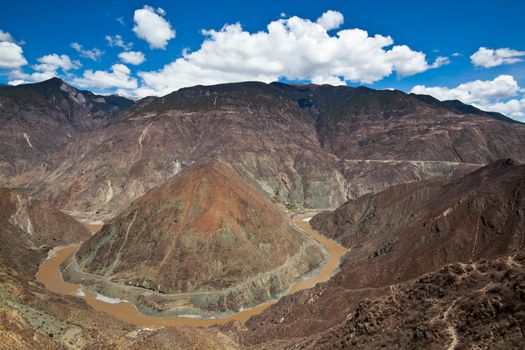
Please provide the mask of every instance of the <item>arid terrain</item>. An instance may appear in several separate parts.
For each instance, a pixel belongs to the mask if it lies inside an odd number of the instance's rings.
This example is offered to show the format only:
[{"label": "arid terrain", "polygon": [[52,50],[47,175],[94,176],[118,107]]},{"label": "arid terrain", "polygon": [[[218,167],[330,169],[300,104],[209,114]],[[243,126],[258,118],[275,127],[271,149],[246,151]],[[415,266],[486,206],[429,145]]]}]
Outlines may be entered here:
[{"label": "arid terrain", "polygon": [[[0,88],[0,349],[211,349],[456,348],[520,348],[524,342],[525,322],[525,125],[497,113],[485,112],[457,101],[439,101],[429,96],[360,87],[249,82],[184,88],[162,97],[148,97],[136,101],[79,90],[55,78],[39,83]],[[42,262],[65,246],[73,245],[72,253],[57,269],[75,293],[53,292],[35,279]],[[85,293],[94,293],[96,302],[131,308],[148,317],[158,317],[159,322],[132,324],[94,307]],[[162,324],[162,317],[185,316],[213,319],[229,314],[231,321],[195,326]],[[326,280],[299,288],[293,287],[323,272],[330,265]],[[268,303],[246,320],[236,320],[234,314]]]},{"label": "arid terrain", "polygon": [[[250,187],[229,167],[216,161],[194,165],[137,200],[123,213],[106,224],[100,232],[82,244],[71,261],[65,261],[64,275],[77,282],[93,281],[104,294],[134,301],[150,312],[181,309],[193,314],[207,310],[224,311],[255,305],[287,290],[294,281],[323,264],[325,252],[322,247],[290,226],[287,217],[266,198]],[[111,287],[106,285],[102,278],[112,282]],[[155,292],[149,297],[144,295],[144,291]],[[120,286],[124,291],[111,293]],[[138,288],[129,291],[131,285]]]}]

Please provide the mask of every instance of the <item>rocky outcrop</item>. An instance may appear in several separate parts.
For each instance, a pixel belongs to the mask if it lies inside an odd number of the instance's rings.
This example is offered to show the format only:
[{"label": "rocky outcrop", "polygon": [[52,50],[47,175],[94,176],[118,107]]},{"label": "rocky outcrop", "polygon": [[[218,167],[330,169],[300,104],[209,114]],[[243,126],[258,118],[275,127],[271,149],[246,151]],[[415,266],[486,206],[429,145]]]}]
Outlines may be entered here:
[{"label": "rocky outcrop", "polygon": [[101,231],[84,243],[68,263],[65,273],[71,281],[81,282],[114,297],[139,302],[143,310],[176,313],[196,313],[207,311],[228,311],[260,303],[287,290],[295,280],[319,266],[325,256],[317,243],[291,227],[286,216],[268,200],[251,188],[228,166],[216,161],[212,161],[193,166],[134,202],[124,213],[107,223]]}]

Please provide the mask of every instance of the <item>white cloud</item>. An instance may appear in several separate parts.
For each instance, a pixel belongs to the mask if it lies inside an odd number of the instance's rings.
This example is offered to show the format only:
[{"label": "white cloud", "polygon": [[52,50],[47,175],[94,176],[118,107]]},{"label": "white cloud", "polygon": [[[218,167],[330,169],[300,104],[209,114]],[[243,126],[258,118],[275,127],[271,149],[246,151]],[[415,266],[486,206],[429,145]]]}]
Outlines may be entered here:
[{"label": "white cloud", "polygon": [[471,104],[483,110],[499,112],[513,118],[518,119],[525,120],[525,97],[510,99],[523,92],[516,80],[511,75],[500,75],[494,79],[484,81],[478,80],[461,84],[453,88],[441,87],[427,87],[423,85],[414,86],[411,91],[413,93],[430,95],[440,100],[450,100],[457,99],[467,104]]},{"label": "white cloud", "polygon": [[139,65],[145,61],[145,56],[142,52],[136,51],[127,51],[119,54],[119,58],[125,63],[131,64],[134,65]]},{"label": "white cloud", "polygon": [[450,63],[448,57],[438,56],[432,64],[428,64],[425,54],[420,52],[414,51],[404,44],[399,46],[395,46],[385,54],[389,57],[390,62],[394,65],[393,69],[395,69],[400,76],[410,76],[433,68],[437,68],[443,65]]},{"label": "white cloud", "polygon": [[58,75],[57,74],[56,71],[40,71],[34,72],[30,74],[24,72],[20,70],[14,70],[10,72],[9,77],[10,79],[8,83],[10,85],[16,85],[28,83],[33,83],[42,81],[50,79]]},{"label": "white cloud", "polygon": [[0,41],[0,68],[5,68],[9,69],[18,68],[28,63],[23,55],[23,51],[21,47],[14,43],[6,41]]},{"label": "white cloud", "polygon": [[32,66],[32,68],[36,71],[30,74],[26,73],[19,69],[16,69],[10,72],[9,76],[10,80],[9,85],[16,85],[24,83],[40,82],[60,75],[58,71],[61,70],[66,74],[69,70],[81,68],[80,62],[71,60],[68,55],[49,54],[36,59],[39,63]]},{"label": "white cloud", "polygon": [[146,40],[152,49],[165,49],[169,40],[174,39],[176,34],[167,20],[162,17],[165,16],[165,12],[162,8],[155,9],[147,5],[140,9],[135,10],[134,15],[134,20],[135,24],[133,30],[139,38]]},{"label": "white cloud", "polygon": [[520,121],[525,122],[525,97],[519,99],[512,99],[505,102],[498,102],[490,104],[483,106],[485,110],[498,112]]},{"label": "white cloud", "polygon": [[10,33],[6,32],[5,32],[2,30],[0,30],[0,42],[4,41],[5,42],[13,42],[13,38]]},{"label": "white cloud", "polygon": [[451,55],[454,57],[459,57],[463,55],[459,52],[455,52]]},{"label": "white cloud", "polygon": [[119,47],[124,49],[125,50],[129,50],[133,47],[133,43],[130,42],[126,44],[122,38],[122,36],[118,34],[114,36],[106,35],[105,38],[108,43],[109,47]]},{"label": "white cloud", "polygon": [[478,103],[479,104],[484,104],[494,99],[503,99],[515,96],[520,91],[520,87],[514,78],[509,75],[501,75],[492,80],[484,81],[478,80],[461,84],[454,88],[440,87],[427,87],[423,85],[414,86],[410,92],[420,94],[426,94],[431,95],[440,100],[451,100],[456,99],[468,104]]},{"label": "white cloud", "polygon": [[54,72],[60,69],[66,71],[79,68],[81,65],[79,61],[73,61],[66,55],[50,54],[41,57],[36,60],[40,63],[32,66],[34,70],[41,71],[50,71]]},{"label": "white cloud", "polygon": [[95,48],[88,50],[83,48],[83,46],[78,43],[75,42],[71,44],[71,47],[76,51],[83,57],[85,57],[95,61],[97,61],[99,57],[103,55],[105,53],[97,48]]},{"label": "white cloud", "polygon": [[450,60],[448,57],[442,56],[437,56],[435,60],[430,66],[430,68],[438,68],[444,65],[450,64]]},{"label": "white cloud", "polygon": [[317,19],[317,23],[327,30],[327,31],[339,28],[344,22],[344,18],[342,14],[339,12],[331,10],[329,10],[322,14],[322,16]]},{"label": "white cloud", "polygon": [[17,80],[12,80],[8,82],[8,85],[16,86],[17,85],[26,84],[30,82],[20,79],[15,79]]},{"label": "white cloud", "polygon": [[500,65],[517,63],[522,61],[521,57],[525,56],[525,51],[518,51],[513,49],[507,48],[501,48],[496,50],[483,47],[480,47],[474,54],[470,56],[472,62],[475,66],[487,68],[495,67]]},{"label": "white cloud", "polygon": [[82,88],[107,89],[112,89],[116,88],[125,89],[134,89],[138,87],[137,80],[131,76],[131,72],[129,68],[122,64],[114,64],[111,68],[111,72],[107,71],[98,71],[88,70],[84,71],[83,76],[73,79],[73,84],[74,84]]},{"label": "white cloud", "polygon": [[314,84],[320,84],[318,85],[327,84],[336,86],[341,85],[346,85],[346,83],[344,80],[337,76],[324,77],[322,76],[314,76],[316,77],[312,77],[311,82]]},{"label": "white cloud", "polygon": [[363,83],[372,83],[396,72],[400,77],[415,74],[443,65],[449,61],[445,58],[439,58],[432,64],[428,63],[424,53],[412,50],[406,45],[392,46],[394,42],[391,37],[379,35],[370,36],[366,31],[359,29],[343,29],[332,35],[326,30],[342,23],[343,18],[332,11],[324,14],[315,22],[297,17],[276,20],[268,24],[266,31],[251,33],[243,30],[240,24],[225,25],[221,30],[202,30],[205,38],[199,50],[192,52],[184,51],[183,56],[168,64],[158,71],[146,72],[138,72],[144,83],[136,93],[140,96],[165,94],[185,86],[252,80],[271,82],[283,77],[292,80],[307,80],[319,82],[331,81],[338,84],[347,81]]}]

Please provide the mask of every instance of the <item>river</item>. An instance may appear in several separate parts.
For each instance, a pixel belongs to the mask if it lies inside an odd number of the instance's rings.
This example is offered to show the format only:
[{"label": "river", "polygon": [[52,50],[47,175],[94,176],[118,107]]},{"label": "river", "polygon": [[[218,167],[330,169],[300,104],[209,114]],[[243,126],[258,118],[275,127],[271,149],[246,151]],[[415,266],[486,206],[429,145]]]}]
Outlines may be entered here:
[{"label": "river", "polygon": [[[225,317],[210,319],[205,319],[185,317],[156,317],[143,314],[131,303],[124,301],[113,300],[85,290],[81,286],[64,281],[60,271],[60,265],[76,250],[77,244],[53,249],[46,260],[42,263],[36,276],[36,280],[44,285],[47,290],[58,294],[81,297],[95,310],[101,311],[113,316],[120,320],[137,326],[146,327],[186,326],[191,327],[205,327],[223,324],[233,320],[243,323],[253,316],[259,314],[279,300],[272,300],[261,304],[255,307],[238,312]],[[309,226],[309,218],[295,217],[292,221],[294,226],[314,239],[324,246],[328,253],[328,258],[317,274],[297,282],[289,289],[288,294],[313,287],[318,283],[328,281],[336,271],[339,266],[341,257],[346,253],[347,249],[341,246],[336,242],[320,234]]]}]

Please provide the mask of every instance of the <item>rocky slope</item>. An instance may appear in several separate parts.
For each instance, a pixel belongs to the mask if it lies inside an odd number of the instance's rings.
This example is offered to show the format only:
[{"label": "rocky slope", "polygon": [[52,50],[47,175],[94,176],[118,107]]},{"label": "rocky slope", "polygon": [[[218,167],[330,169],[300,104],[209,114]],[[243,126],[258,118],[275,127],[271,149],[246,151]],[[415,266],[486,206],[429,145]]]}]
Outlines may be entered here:
[{"label": "rocky slope", "polygon": [[[360,87],[354,89],[322,86],[315,89],[314,106],[319,105],[319,115],[317,125],[320,140],[324,147],[342,159],[372,159],[441,161],[483,164],[510,156],[509,150],[524,144],[523,125],[501,115],[483,112],[471,106],[453,104],[440,102],[428,96],[408,95],[400,91],[374,90]],[[515,160],[524,161],[523,155],[517,155]]]},{"label": "rocky slope", "polygon": [[0,187],[0,259],[4,263],[10,265],[14,264],[20,267],[26,264],[38,263],[38,259],[52,247],[82,241],[90,236],[89,231],[82,225],[70,217],[64,214],[51,204],[28,197],[21,193]]},{"label": "rocky slope", "polygon": [[323,253],[317,243],[291,227],[286,216],[267,199],[250,187],[228,166],[216,161],[195,165],[137,200],[123,213],[106,224],[101,231],[84,243],[76,253],[73,262],[65,272],[70,280],[95,283],[108,295],[138,302],[145,309],[180,311],[195,309],[225,311],[259,303],[286,290],[296,279],[313,270],[323,261]]},{"label": "rocky slope", "polygon": [[458,263],[446,266],[437,272],[427,274],[413,281],[392,287],[390,293],[380,298],[363,298],[347,316],[346,320],[339,325],[312,340],[300,341],[296,344],[274,344],[276,348],[313,349],[343,349],[354,348],[358,349],[381,348],[425,348],[448,349],[475,348],[520,348],[523,342],[525,280],[525,256],[522,254],[495,259],[481,260],[466,264]]},{"label": "rocky slope", "polygon": [[[396,185],[376,194],[368,194],[353,200],[348,201],[336,210],[323,212],[313,217],[309,224],[324,234],[340,242],[345,246],[355,248],[363,243],[370,243],[376,237],[382,240],[382,233],[396,230],[413,219],[413,214],[441,191],[447,182],[443,180],[427,180],[418,182]],[[356,244],[357,238],[361,240]],[[371,244],[378,245],[375,241]]]},{"label": "rocky slope", "polygon": [[[223,332],[214,328],[200,330],[180,328],[176,329],[136,329],[92,308],[79,298],[57,295],[49,292],[33,280],[39,265],[49,249],[57,245],[76,243],[92,235],[83,226],[51,205],[28,197],[20,193],[0,188],[0,349],[83,349],[104,348],[127,349],[159,348],[184,349],[195,347],[206,349],[237,349],[236,336],[230,332]],[[28,230],[27,222],[32,226]]]},{"label": "rocky slope", "polygon": [[[493,261],[520,253],[525,245],[525,195],[525,167],[507,160],[493,163],[466,176],[442,186],[433,182],[395,187],[379,194],[349,202],[333,213],[321,215],[313,220],[313,224],[323,230],[336,229],[335,236],[351,247],[343,262],[341,272],[325,284],[283,299],[276,305],[249,321],[247,325],[251,331],[245,341],[251,344],[260,344],[273,338],[288,344],[286,339],[295,338],[321,339],[322,333],[330,328],[337,329],[339,339],[351,342],[356,325],[343,326],[356,313],[356,306],[365,298],[376,299],[375,304],[384,304],[387,297],[397,289],[419,277],[438,270],[448,263],[468,264],[485,259]],[[510,319],[517,318],[519,324],[523,324],[520,308],[523,302],[521,294],[512,295],[506,294],[509,287],[505,286],[495,294],[509,299],[504,303],[516,306],[503,312],[502,317]],[[503,271],[494,283],[510,283],[510,287],[521,282],[520,276],[513,273],[510,265],[492,269]],[[405,323],[417,316],[417,311],[410,310],[410,304],[400,304],[399,310],[407,310],[397,317],[406,318]],[[374,329],[389,327],[387,331],[394,331],[394,321],[380,318]],[[477,290],[474,284],[467,284],[460,287],[473,291]],[[443,290],[444,294],[451,293],[447,298],[460,295],[452,290]],[[489,327],[483,330],[483,338],[490,335]],[[423,288],[431,288],[433,276]],[[458,314],[464,314],[469,309],[459,309]],[[491,322],[498,322],[499,316],[495,315]],[[402,294],[410,295],[408,286]],[[376,318],[381,310],[372,311]],[[361,337],[356,344],[367,341]],[[504,341],[498,335],[494,341]],[[462,332],[472,332],[465,327]],[[523,268],[520,262],[518,273]],[[475,272],[474,279],[480,277]],[[435,308],[438,314],[441,307]]]},{"label": "rocky slope", "polygon": [[[267,196],[281,203],[310,208],[336,207],[347,199],[380,191],[392,185],[432,178],[450,179],[464,174],[491,161],[504,157],[525,160],[521,151],[525,143],[525,126],[498,114],[488,113],[457,103],[443,103],[428,97],[404,94],[398,91],[379,91],[363,88],[306,85],[266,84],[252,82],[186,88],[160,98],[146,98],[126,109],[105,128],[83,133],[73,142],[53,153],[51,165],[45,168],[35,167],[8,180],[11,186],[28,187],[38,198],[47,198],[76,216],[97,220],[107,220],[123,210],[136,198],[164,182],[182,169],[204,158],[214,157],[232,165],[244,179],[264,191]],[[28,154],[32,151],[26,141],[16,148]]]},{"label": "rocky slope", "polygon": [[[524,162],[525,126],[496,113],[487,113],[455,101],[440,102],[430,97],[361,88],[250,83],[190,87],[160,98],[149,97],[136,103],[76,90],[56,79],[39,84],[0,88],[0,182],[16,188],[17,193],[0,191],[0,343],[10,348],[191,348],[332,348],[396,346],[411,347],[519,347],[523,342],[523,250],[525,242],[524,166],[504,160],[472,172],[487,163],[506,156]],[[21,191],[50,200],[59,207],[85,219],[110,221],[105,229],[83,246],[79,254],[85,272],[69,275],[108,295],[124,293],[145,311],[155,312],[178,307],[190,312],[233,310],[246,303],[264,299],[316,265],[321,255],[314,247],[302,249],[283,217],[260,193],[284,209],[298,207],[327,208],[349,201],[332,213],[324,213],[311,220],[314,226],[350,247],[338,274],[327,283],[286,297],[244,325],[234,322],[220,328],[198,329],[179,328],[137,329],[89,308],[80,298],[55,296],[34,281],[34,273],[48,247],[83,239],[78,225],[49,204],[24,197]],[[171,291],[187,292],[181,299],[165,299]],[[268,243],[251,234],[263,226]],[[223,164],[203,166],[208,159],[219,159]],[[257,277],[243,284],[250,273]],[[192,228],[191,240],[183,235]]]},{"label": "rocky slope", "polygon": [[112,120],[116,118],[120,110],[130,106],[134,102],[118,96],[100,96],[87,91],[80,91],[70,86],[56,77],[41,83],[0,87],[0,182],[6,184],[10,177],[17,175],[25,179],[53,167],[50,156],[60,148],[74,141],[79,134],[91,130],[95,130],[105,126]]}]

